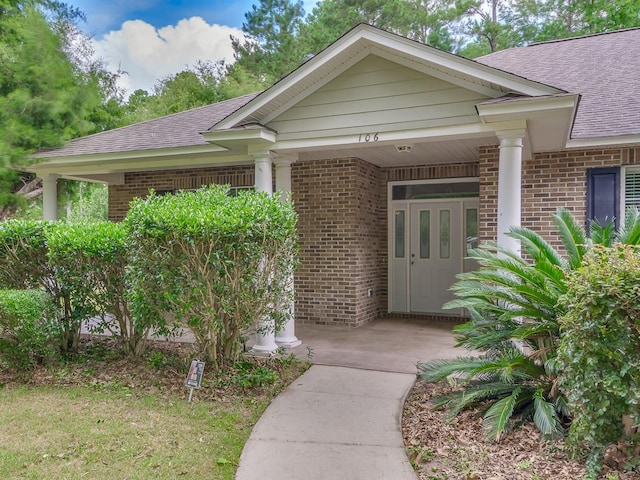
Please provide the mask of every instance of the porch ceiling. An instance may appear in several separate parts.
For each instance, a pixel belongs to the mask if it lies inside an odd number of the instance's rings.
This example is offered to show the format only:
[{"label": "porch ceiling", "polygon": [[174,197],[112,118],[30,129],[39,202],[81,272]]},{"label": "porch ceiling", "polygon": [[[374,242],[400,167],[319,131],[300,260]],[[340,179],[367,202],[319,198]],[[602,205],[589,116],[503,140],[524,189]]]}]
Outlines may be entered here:
[{"label": "porch ceiling", "polygon": [[[444,141],[418,142],[399,142],[395,144],[375,144],[359,147],[335,149],[331,148],[320,150],[298,152],[298,160],[303,161],[317,160],[331,158],[337,158],[356,157],[380,167],[387,167],[413,165],[475,162],[478,158],[478,147],[498,143],[497,137],[470,138]],[[407,145],[411,146],[410,151],[398,152],[396,145],[401,146]]]}]

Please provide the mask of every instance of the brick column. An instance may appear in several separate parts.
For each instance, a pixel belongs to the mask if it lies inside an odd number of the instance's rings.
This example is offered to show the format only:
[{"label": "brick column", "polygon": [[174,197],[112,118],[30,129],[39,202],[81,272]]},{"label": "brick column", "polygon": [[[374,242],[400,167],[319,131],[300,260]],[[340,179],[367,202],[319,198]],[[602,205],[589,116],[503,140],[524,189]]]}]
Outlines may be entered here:
[{"label": "brick column", "polygon": [[500,140],[499,153],[498,185],[497,226],[497,241],[498,245],[520,254],[521,246],[518,241],[506,235],[512,226],[521,226],[522,159],[523,141],[525,130],[510,130],[495,132]]},{"label": "brick column", "polygon": [[[294,291],[294,281],[293,272],[290,273],[288,283],[288,290],[291,296],[291,302],[287,305],[282,305],[288,320],[276,334],[275,341],[278,346],[289,348],[294,348],[302,343],[295,335],[295,308],[293,299]],[[291,171],[292,160],[284,158],[279,158],[274,161],[276,169],[276,189],[280,194],[280,200],[285,201],[292,190]]]},{"label": "brick column", "polygon": [[[263,318],[258,323],[258,327],[256,333],[256,341],[250,353],[257,355],[271,356],[277,350],[278,346],[275,342],[275,329],[273,319],[267,318]],[[270,195],[273,194],[272,181],[272,160],[269,150],[262,152],[258,152],[253,155],[255,163],[255,189],[260,192],[265,192]]]}]

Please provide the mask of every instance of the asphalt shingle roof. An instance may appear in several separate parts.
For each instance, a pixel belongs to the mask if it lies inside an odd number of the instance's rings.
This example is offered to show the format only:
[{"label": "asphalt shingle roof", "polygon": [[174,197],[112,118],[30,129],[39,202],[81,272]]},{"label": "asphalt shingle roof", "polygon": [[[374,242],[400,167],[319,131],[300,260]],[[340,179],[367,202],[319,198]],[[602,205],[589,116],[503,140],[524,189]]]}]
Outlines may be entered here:
[{"label": "asphalt shingle roof", "polygon": [[247,103],[258,94],[254,93],[225,101],[158,118],[140,123],[79,138],[72,140],[62,148],[40,152],[34,156],[49,158],[68,156],[113,153],[152,149],[206,145],[207,143],[200,134]]},{"label": "asphalt shingle roof", "polygon": [[[477,59],[480,63],[573,93],[581,94],[581,98],[571,137],[577,139],[640,134],[640,27],[621,31],[541,43],[497,52]],[[201,134],[255,98],[258,92],[214,104],[136,124],[76,139],[59,149],[40,152],[34,156],[48,158],[124,152],[142,150],[207,145]]]},{"label": "asphalt shingle roof", "polygon": [[536,44],[497,52],[477,59],[481,63],[574,93],[582,94],[571,137],[579,139],[640,134],[640,28]]}]

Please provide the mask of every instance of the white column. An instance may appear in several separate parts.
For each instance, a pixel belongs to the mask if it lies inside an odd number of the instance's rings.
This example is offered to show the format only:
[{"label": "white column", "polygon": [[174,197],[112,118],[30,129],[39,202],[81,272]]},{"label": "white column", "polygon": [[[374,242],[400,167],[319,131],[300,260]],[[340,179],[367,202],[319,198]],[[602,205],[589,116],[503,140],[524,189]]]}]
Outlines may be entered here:
[{"label": "white column", "polygon": [[52,174],[47,174],[42,176],[43,192],[43,219],[53,221],[57,220],[57,180],[60,175]]},{"label": "white column", "polygon": [[524,130],[511,130],[507,131],[496,132],[500,141],[499,154],[498,188],[497,225],[497,241],[498,245],[519,254],[521,250],[520,242],[506,235],[512,226],[521,226],[521,182],[522,158]]},{"label": "white column", "polygon": [[[259,321],[256,333],[256,341],[250,352],[255,355],[261,355],[268,356],[274,353],[278,349],[278,345],[275,343],[274,320],[266,318]],[[272,173],[272,160],[269,151],[254,154],[255,166],[255,187],[258,192],[267,192],[270,196],[273,192]]]},{"label": "white column", "polygon": [[[275,341],[278,346],[288,348],[292,348],[300,345],[301,341],[295,336],[295,308],[293,299],[294,291],[294,277],[292,271],[287,282],[288,292],[292,298],[288,305],[283,305],[288,319],[281,329],[276,334]],[[276,175],[276,189],[280,194],[280,200],[285,201],[292,190],[291,171],[292,160],[284,158],[275,159]]]}]

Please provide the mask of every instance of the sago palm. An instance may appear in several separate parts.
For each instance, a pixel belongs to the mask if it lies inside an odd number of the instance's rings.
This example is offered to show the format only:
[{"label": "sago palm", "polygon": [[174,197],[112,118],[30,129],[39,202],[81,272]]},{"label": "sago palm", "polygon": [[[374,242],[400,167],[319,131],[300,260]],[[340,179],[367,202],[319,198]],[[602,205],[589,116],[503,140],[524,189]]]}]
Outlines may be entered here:
[{"label": "sago palm", "polygon": [[640,244],[640,214],[637,209],[629,209],[625,221],[625,227],[615,233],[611,224],[604,225],[592,224],[590,240],[572,215],[564,209],[551,216],[565,252],[560,253],[538,234],[526,228],[513,228],[508,234],[521,242],[523,257],[489,243],[469,252],[469,257],[480,263],[477,270],[461,274],[452,289],[458,298],[446,304],[444,308],[466,308],[471,320],[453,329],[458,345],[481,354],[449,360],[439,360],[418,364],[418,374],[424,381],[436,381],[448,378],[462,386],[460,390],[436,400],[436,407],[446,407],[453,416],[466,408],[482,405],[485,431],[489,438],[499,440],[516,419],[522,422],[532,420],[545,437],[562,435],[564,424],[569,418],[564,396],[557,386],[556,346],[560,335],[558,317],[564,313],[558,305],[558,298],[566,292],[566,274],[581,264],[584,254],[592,243],[608,245],[617,242],[632,244]]}]

